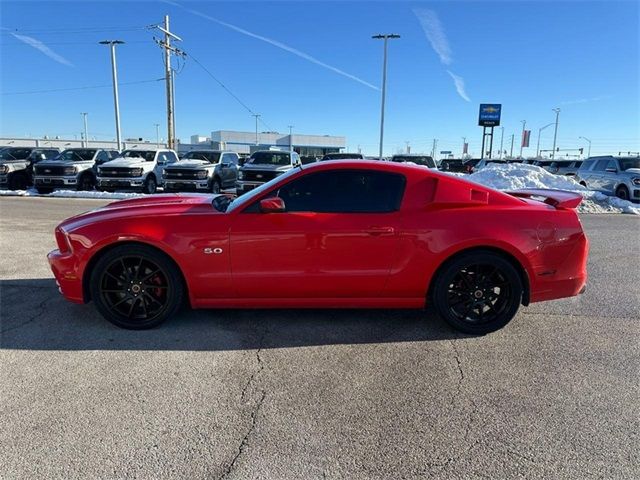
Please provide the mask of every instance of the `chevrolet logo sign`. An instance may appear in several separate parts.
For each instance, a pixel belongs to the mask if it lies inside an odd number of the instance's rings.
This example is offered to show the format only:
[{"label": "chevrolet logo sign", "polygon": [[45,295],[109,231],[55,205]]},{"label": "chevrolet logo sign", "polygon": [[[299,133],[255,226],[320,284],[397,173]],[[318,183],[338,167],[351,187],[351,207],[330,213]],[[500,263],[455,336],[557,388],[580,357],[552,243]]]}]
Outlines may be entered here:
[{"label": "chevrolet logo sign", "polygon": [[483,112],[488,113],[493,113],[498,111],[498,109],[492,106],[488,106],[490,107],[485,107],[483,110]]}]

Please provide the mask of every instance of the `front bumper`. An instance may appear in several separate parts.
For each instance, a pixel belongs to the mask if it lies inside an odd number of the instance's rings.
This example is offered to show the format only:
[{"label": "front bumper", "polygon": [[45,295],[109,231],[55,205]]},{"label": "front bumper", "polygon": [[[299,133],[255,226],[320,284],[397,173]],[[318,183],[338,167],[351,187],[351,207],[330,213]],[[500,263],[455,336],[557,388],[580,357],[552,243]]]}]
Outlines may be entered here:
[{"label": "front bumper", "polygon": [[236,190],[238,195],[240,195],[247,192],[252,190],[265,183],[266,182],[248,181],[240,181],[236,182]]},{"label": "front bumper", "polygon": [[96,182],[97,186],[100,188],[114,188],[135,189],[135,190],[144,188],[145,177],[118,178],[99,177]]},{"label": "front bumper", "polygon": [[77,176],[58,176],[54,177],[40,176],[35,176],[34,179],[34,184],[36,187],[41,186],[39,187],[70,186],[77,186]]},{"label": "front bumper", "polygon": [[1,175],[0,176],[0,187],[7,187],[8,185],[8,176],[7,174],[3,174]]},{"label": "front bumper", "polygon": [[164,181],[164,186],[165,190],[188,191],[208,191],[210,187],[207,179],[201,180],[170,180],[168,179]]},{"label": "front bumper", "polygon": [[82,278],[79,272],[79,266],[74,255],[70,253],[64,254],[57,249],[50,252],[47,257],[60,292],[66,299],[72,302],[83,304],[84,300],[82,288]]}]

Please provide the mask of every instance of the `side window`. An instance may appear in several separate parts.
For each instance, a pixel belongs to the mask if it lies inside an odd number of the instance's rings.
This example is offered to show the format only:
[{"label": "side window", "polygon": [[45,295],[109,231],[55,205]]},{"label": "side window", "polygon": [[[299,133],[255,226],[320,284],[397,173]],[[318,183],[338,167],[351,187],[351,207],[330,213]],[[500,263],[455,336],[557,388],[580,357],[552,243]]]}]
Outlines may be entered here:
[{"label": "side window", "polygon": [[606,167],[606,169],[615,169],[616,171],[620,171],[619,170],[617,163],[615,159],[611,159],[608,163]]},{"label": "side window", "polygon": [[596,171],[601,171],[599,172],[605,171],[610,160],[605,158],[606,159],[602,159],[598,160],[593,170]]},{"label": "side window", "polygon": [[583,162],[582,163],[580,166],[580,170],[585,171],[589,170],[594,161],[595,160],[587,160]]},{"label": "side window", "polygon": [[178,161],[178,158],[174,152],[168,151],[169,152],[165,152],[165,156],[167,163],[173,163]]},{"label": "side window", "polygon": [[114,159],[119,157],[120,155],[120,153],[119,152],[114,150],[115,151],[110,151],[109,154],[110,159]]},{"label": "side window", "polygon": [[165,164],[169,163],[169,161],[167,153],[163,152],[159,152],[157,156],[157,160],[158,164]]},{"label": "side window", "polygon": [[278,196],[284,200],[288,212],[354,213],[386,213],[398,210],[404,193],[405,177],[401,174],[362,170],[337,170],[339,171],[320,172],[307,175],[282,187],[278,192]]},{"label": "side window", "polygon": [[105,151],[100,151],[97,156],[95,160],[99,162],[104,162],[109,160],[109,157],[107,152]]}]

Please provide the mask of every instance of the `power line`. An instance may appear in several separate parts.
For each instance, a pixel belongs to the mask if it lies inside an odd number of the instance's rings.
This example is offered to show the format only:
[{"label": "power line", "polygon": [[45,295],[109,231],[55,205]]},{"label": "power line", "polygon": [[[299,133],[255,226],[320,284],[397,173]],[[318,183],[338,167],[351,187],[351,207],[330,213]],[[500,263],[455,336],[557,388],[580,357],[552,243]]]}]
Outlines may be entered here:
[{"label": "power line", "polygon": [[[112,84],[103,84],[105,85],[100,85],[77,87],[65,88],[42,90],[29,91],[13,92],[4,92],[0,93],[4,96],[13,95],[25,95],[30,94],[49,93],[67,91],[72,91],[92,89],[112,87]],[[165,80],[161,77],[160,79],[146,80],[127,82],[118,83],[119,86],[124,85],[131,85],[138,84],[151,83]]]},{"label": "power line", "polygon": [[[46,44],[47,46],[58,45],[90,45],[95,46],[96,41],[87,41],[83,42],[47,42]],[[18,41],[13,42],[7,42],[1,43],[0,41],[0,46],[25,46],[32,47],[31,45]],[[132,44],[150,43],[148,40],[125,40],[129,44],[134,43]]]},{"label": "power line", "polygon": [[[232,97],[245,109],[253,116],[258,115],[249,107],[236,95],[221,81],[214,75],[196,58],[192,54],[185,52],[188,58],[190,58],[198,65],[216,82]],[[270,132],[275,130],[272,128],[262,120],[261,116],[258,116],[258,121],[264,125]]]}]

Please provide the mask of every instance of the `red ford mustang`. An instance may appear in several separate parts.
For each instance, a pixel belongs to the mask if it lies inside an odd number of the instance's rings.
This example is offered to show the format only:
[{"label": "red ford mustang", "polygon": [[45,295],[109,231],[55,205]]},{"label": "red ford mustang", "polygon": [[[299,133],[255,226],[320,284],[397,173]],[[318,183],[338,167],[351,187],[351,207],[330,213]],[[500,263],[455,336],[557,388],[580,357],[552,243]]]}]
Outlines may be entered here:
[{"label": "red ford mustang", "polygon": [[505,193],[416,165],[361,161],[323,162],[297,168],[232,201],[226,196],[200,195],[158,195],[121,201],[64,221],[54,230],[58,247],[47,256],[63,296],[76,303],[93,302],[104,317],[118,326],[134,329],[150,328],[173,316],[186,301],[194,308],[284,308],[330,307],[359,308],[422,308],[429,302],[450,325],[464,332],[481,334],[500,329],[514,317],[520,305],[578,295],[585,288],[588,242],[574,208],[582,201],[578,194],[548,190],[527,190]]}]

